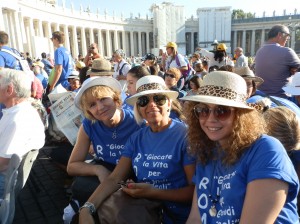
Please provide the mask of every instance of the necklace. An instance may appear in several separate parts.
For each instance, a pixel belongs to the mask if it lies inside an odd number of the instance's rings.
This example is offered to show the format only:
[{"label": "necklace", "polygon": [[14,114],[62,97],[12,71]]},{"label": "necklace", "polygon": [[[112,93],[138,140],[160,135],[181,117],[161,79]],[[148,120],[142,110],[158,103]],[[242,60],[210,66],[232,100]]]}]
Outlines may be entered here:
[{"label": "necklace", "polygon": [[[210,193],[214,190],[214,186],[215,180],[214,182],[215,177],[217,162],[217,160],[214,164],[213,172],[211,180],[210,192],[209,196],[208,196],[212,204],[209,210],[209,213],[211,217],[215,217],[217,214],[216,204],[219,202],[220,194],[219,188],[217,185],[217,192],[215,197],[212,197],[214,196]],[[218,176],[217,177],[218,179]]]},{"label": "necklace", "polygon": [[121,122],[122,122],[123,118],[123,112],[121,109],[120,114],[120,120],[117,124],[112,134],[112,139],[116,139],[117,137],[117,129]]},{"label": "necklace", "polygon": [[117,137],[117,129],[116,127],[112,134],[112,139],[116,139]]}]

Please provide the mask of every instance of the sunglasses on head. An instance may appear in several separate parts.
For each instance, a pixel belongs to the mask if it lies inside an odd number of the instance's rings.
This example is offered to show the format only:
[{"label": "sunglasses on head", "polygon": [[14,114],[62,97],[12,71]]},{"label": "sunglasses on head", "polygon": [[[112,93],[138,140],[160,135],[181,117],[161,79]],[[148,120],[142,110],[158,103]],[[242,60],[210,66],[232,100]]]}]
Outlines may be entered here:
[{"label": "sunglasses on head", "polygon": [[[162,106],[166,103],[167,99],[168,98],[164,95],[153,95],[153,100],[157,106]],[[140,107],[145,107],[150,101],[150,97],[152,96],[148,96],[147,95],[139,97],[137,101],[137,105]]]},{"label": "sunglasses on head", "polygon": [[175,78],[175,75],[171,74],[165,73],[165,77],[168,77]]},{"label": "sunglasses on head", "polygon": [[213,109],[212,109],[205,105],[197,105],[193,108],[195,116],[201,120],[207,119],[212,112],[214,116],[217,120],[223,121],[227,120],[231,115],[231,114],[234,109],[230,107],[224,106],[217,106]]}]

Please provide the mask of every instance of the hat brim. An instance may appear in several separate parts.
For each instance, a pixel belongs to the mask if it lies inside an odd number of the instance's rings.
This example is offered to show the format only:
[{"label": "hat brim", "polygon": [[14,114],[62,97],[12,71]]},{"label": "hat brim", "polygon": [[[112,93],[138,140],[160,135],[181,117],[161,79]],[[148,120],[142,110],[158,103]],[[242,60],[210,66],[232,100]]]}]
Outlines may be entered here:
[{"label": "hat brim", "polygon": [[131,105],[135,105],[137,101],[138,98],[145,95],[156,94],[157,94],[161,93],[165,95],[170,99],[174,100],[177,99],[177,98],[179,94],[178,92],[169,90],[148,90],[135,94],[132,96],[126,99],[126,102]]},{"label": "hat brim", "polygon": [[195,95],[191,96],[187,96],[182,98],[180,98],[180,100],[198,102],[210,104],[226,106],[239,108],[248,109],[252,109],[254,108],[250,107],[245,103],[237,102],[232,100],[226,99],[222,97],[209,96],[205,95]]},{"label": "hat brim", "polygon": [[247,80],[253,80],[256,84],[256,86],[262,85],[261,84],[265,81],[261,78],[256,76],[252,77],[254,76],[240,76],[243,78]]},{"label": "hat brim", "polygon": [[86,75],[90,75],[91,77],[91,75],[98,76],[112,76],[114,72],[110,71],[95,72],[92,72],[91,69],[89,69],[86,74]]},{"label": "hat brim", "polygon": [[286,86],[282,88],[285,92],[291,95],[300,95],[300,87],[288,86]]},{"label": "hat brim", "polygon": [[[106,86],[111,88],[116,91],[121,92],[122,90],[121,84],[115,79],[111,77],[94,77],[94,79],[89,78],[92,80],[87,79],[83,84],[79,91],[77,93],[74,100],[75,106],[80,109],[81,109],[80,104],[81,97],[84,92],[91,87],[96,86]],[[88,83],[85,83],[86,82]]]}]

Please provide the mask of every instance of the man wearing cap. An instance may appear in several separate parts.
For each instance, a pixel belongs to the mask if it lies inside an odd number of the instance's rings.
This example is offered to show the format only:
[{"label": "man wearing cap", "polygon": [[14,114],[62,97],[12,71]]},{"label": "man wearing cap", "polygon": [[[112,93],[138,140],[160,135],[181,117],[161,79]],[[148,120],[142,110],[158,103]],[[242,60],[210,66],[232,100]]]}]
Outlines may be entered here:
[{"label": "man wearing cap", "polygon": [[122,49],[118,49],[113,53],[114,71],[113,77],[117,79],[118,80],[126,80],[126,76],[128,72],[131,68],[131,66],[126,62],[125,57],[125,53]]},{"label": "man wearing cap", "polygon": [[232,60],[228,57],[226,52],[227,48],[226,44],[222,43],[219,43],[216,48],[216,50],[213,54],[213,52],[206,51],[208,50],[202,49],[200,51],[201,55],[208,58],[209,59],[209,63],[208,68],[212,67],[213,66],[218,66],[219,68],[225,65],[235,66]]},{"label": "man wearing cap", "polygon": [[243,49],[241,47],[237,47],[234,52],[235,52],[236,60],[234,67],[247,67],[248,65],[248,59],[243,53]]},{"label": "man wearing cap", "polygon": [[264,92],[265,94],[284,98],[288,98],[287,97],[282,88],[287,82],[288,84],[288,79],[291,75],[291,70],[299,68],[300,64],[300,60],[294,50],[285,46],[290,37],[289,28],[283,25],[276,25],[271,28],[268,34],[268,39],[266,43],[257,51],[255,58],[255,71],[256,75],[264,79],[264,83],[260,86],[260,90]]}]

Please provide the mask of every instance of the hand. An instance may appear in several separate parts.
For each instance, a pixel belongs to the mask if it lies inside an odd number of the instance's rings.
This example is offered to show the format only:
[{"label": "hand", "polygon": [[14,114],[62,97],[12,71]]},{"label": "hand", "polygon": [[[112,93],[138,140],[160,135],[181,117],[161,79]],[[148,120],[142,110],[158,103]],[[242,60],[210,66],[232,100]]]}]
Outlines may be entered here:
[{"label": "hand", "polygon": [[81,210],[79,214],[79,224],[93,224],[95,223],[94,220],[93,216],[90,214],[89,209],[85,208],[81,209]]},{"label": "hand", "polygon": [[162,60],[166,60],[167,56],[167,53],[163,53],[162,56]]},{"label": "hand", "polygon": [[127,184],[127,187],[123,186],[121,186],[122,190],[126,193],[135,198],[147,198],[148,195],[149,197],[150,192],[155,189],[152,184],[144,183],[137,183],[131,182]]}]

